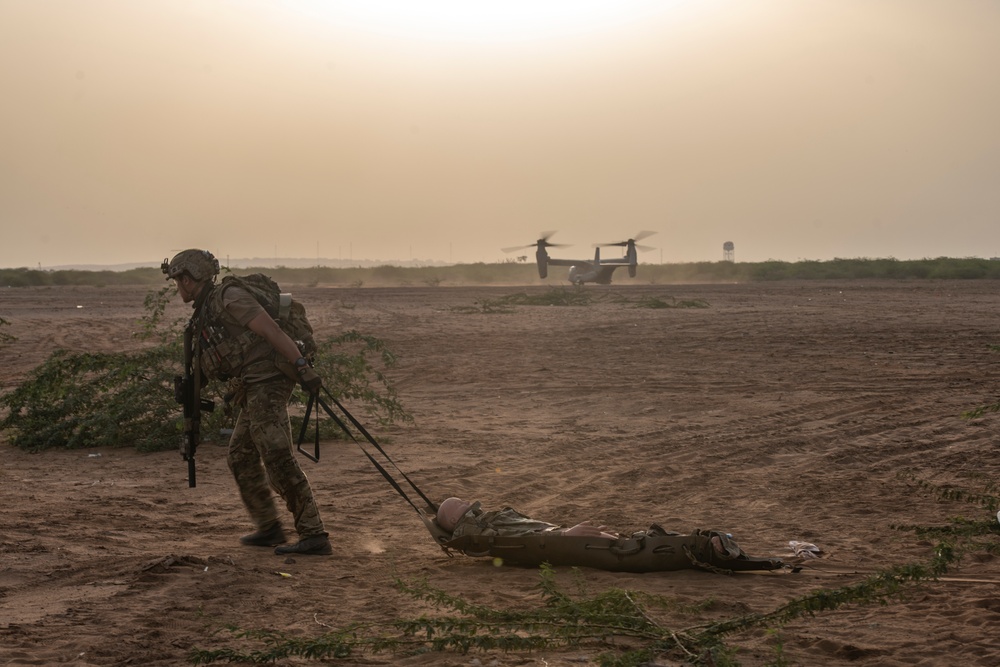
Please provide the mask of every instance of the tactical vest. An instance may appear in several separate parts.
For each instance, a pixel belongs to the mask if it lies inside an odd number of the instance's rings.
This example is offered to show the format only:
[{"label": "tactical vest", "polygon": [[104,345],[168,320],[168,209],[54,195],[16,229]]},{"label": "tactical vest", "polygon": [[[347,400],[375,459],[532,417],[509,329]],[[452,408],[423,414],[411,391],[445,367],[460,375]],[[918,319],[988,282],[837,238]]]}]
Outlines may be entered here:
[{"label": "tactical vest", "polygon": [[226,290],[234,285],[240,287],[259,303],[297,345],[304,356],[310,357],[316,350],[312,329],[305,315],[304,307],[287,293],[281,293],[276,283],[264,274],[254,274],[244,277],[226,276],[219,286],[213,287],[202,306],[201,335],[200,339],[202,371],[207,375],[223,380],[248,374],[251,370],[258,379],[282,374],[297,380],[294,368],[273,349],[267,341],[242,325],[225,310],[223,298]]},{"label": "tactical vest", "polygon": [[290,293],[282,292],[277,284],[270,277],[260,273],[256,273],[240,277],[231,275],[224,277],[220,286],[222,290],[233,285],[239,286],[246,291],[263,307],[279,326],[297,345],[304,357],[310,357],[317,351],[313,336],[313,329],[306,315],[305,309],[301,303],[292,298]]}]

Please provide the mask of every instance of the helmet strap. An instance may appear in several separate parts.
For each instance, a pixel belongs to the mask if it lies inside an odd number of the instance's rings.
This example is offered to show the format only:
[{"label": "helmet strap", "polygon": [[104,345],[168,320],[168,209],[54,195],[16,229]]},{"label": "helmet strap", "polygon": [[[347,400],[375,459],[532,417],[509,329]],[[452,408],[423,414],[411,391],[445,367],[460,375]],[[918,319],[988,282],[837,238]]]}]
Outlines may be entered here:
[{"label": "helmet strap", "polygon": [[194,310],[199,311],[215,287],[215,282],[207,280],[200,283],[202,286],[194,300],[192,306]]}]

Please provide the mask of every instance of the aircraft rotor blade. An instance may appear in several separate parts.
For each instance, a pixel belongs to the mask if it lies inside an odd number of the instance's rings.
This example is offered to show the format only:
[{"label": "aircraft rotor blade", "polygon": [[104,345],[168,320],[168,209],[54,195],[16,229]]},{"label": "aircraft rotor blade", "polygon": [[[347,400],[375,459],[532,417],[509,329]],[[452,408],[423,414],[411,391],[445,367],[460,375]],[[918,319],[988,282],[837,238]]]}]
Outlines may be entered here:
[{"label": "aircraft rotor blade", "polygon": [[569,247],[570,244],[562,244],[550,243],[549,240],[557,231],[543,231],[540,235],[540,237],[534,245],[544,247]]},{"label": "aircraft rotor blade", "polygon": [[537,248],[540,244],[544,247],[549,248],[557,248],[570,247],[570,244],[564,244],[546,243],[541,241],[533,244],[511,247],[501,248],[501,251],[505,253],[515,252],[515,251],[533,248]]},{"label": "aircraft rotor blade", "polygon": [[594,247],[610,247],[614,246],[621,247],[627,247],[630,242],[634,244],[638,241],[658,233],[654,231],[641,231],[633,237],[627,240],[619,242],[604,243],[594,244]]},{"label": "aircraft rotor blade", "polygon": [[549,238],[555,234],[555,231],[542,231],[539,238],[535,243],[526,245],[513,247],[501,248],[502,252],[507,253],[530,248],[547,248],[551,247],[556,248],[565,247],[569,247],[570,244],[559,244],[549,242]]}]

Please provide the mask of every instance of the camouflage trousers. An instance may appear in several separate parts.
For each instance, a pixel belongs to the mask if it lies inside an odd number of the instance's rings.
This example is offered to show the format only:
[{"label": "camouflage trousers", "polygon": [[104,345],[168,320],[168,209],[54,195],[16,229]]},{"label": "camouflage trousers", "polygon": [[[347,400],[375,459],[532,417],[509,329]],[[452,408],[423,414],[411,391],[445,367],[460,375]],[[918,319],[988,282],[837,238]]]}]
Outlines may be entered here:
[{"label": "camouflage trousers", "polygon": [[294,525],[300,539],[326,533],[309,482],[293,453],[293,443],[287,405],[294,383],[283,377],[267,381],[245,385],[245,397],[229,444],[228,463],[238,487],[243,502],[257,530],[266,530],[279,522],[274,492],[281,497],[294,518]]}]

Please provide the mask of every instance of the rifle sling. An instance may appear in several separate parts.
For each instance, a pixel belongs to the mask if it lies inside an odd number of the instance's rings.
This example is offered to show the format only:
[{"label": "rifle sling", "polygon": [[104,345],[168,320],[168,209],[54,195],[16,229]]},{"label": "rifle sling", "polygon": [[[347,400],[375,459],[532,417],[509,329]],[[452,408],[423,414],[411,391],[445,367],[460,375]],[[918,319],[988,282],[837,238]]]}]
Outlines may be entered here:
[{"label": "rifle sling", "polygon": [[189,440],[184,457],[187,462],[189,488],[196,488],[196,469],[195,456],[197,448],[200,443],[201,383],[201,339],[204,321],[204,302],[207,292],[200,300],[185,332],[184,341],[185,351],[185,373],[190,373],[191,391],[191,399],[190,417],[184,416],[192,421],[185,424],[186,436]]}]

